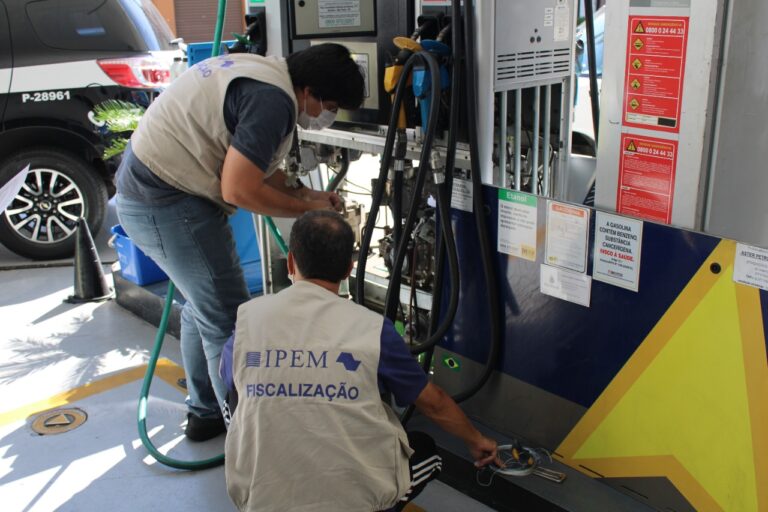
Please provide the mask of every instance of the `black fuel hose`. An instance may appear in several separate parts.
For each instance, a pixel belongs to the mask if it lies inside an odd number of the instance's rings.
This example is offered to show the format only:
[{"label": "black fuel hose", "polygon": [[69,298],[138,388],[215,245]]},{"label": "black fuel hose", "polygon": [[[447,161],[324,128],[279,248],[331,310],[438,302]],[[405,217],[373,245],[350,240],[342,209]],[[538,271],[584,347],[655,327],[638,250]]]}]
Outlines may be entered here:
[{"label": "black fuel hose", "polygon": [[[431,330],[427,340],[410,348],[412,354],[422,353],[432,348],[440,341],[451,326],[458,308],[459,296],[459,281],[458,258],[455,238],[451,224],[450,201],[450,189],[443,184],[438,187],[437,196],[437,202],[442,230],[441,244],[442,252],[448,256],[451,289],[449,303],[445,316],[439,326]],[[433,288],[433,306],[435,306],[435,296],[442,294],[442,278],[440,285]],[[440,302],[438,302],[438,309],[432,309],[431,317],[439,317]]]},{"label": "black fuel hose", "polygon": [[[438,245],[436,275],[433,289],[432,304],[428,339],[424,342],[409,348],[412,354],[424,353],[422,367],[428,375],[435,345],[439,342],[452,324],[455,313],[458,308],[459,282],[458,260],[454,234],[451,226],[450,209],[450,194],[446,195],[443,183],[438,189],[438,196],[437,200],[441,218],[441,225],[447,225],[447,229],[443,229],[443,234]],[[451,279],[451,296],[449,306],[445,316],[438,327],[438,323],[442,301],[443,274],[446,254],[448,256]],[[401,415],[400,420],[403,425],[407,424],[414,411],[414,407],[411,403]]]},{"label": "black fuel hose", "polygon": [[366,223],[357,262],[356,273],[355,299],[358,304],[364,305],[365,291],[365,272],[370,245],[375,227],[377,214],[382,201],[392,156],[397,130],[399,112],[406,90],[409,75],[418,58],[424,61],[424,52],[419,52],[412,55],[404,64],[395,91],[384,147],[381,158],[380,171],[372,196],[371,208]]},{"label": "black fuel hose", "polygon": [[[478,141],[476,129],[477,123],[476,101],[477,95],[474,74],[475,63],[474,34],[474,9],[470,2],[466,2],[464,21],[465,62],[465,70],[467,94],[467,121],[469,128],[469,135],[474,214],[478,235],[485,281],[490,319],[490,344],[488,357],[483,372],[473,385],[453,397],[457,404],[475,395],[487,382],[494,370],[497,362],[501,344],[499,297],[488,230],[485,217],[485,207],[479,166]],[[460,0],[452,0],[454,10]]]},{"label": "black fuel hose", "polygon": [[350,167],[351,161],[350,163],[349,149],[345,148],[341,148],[341,167],[334,177],[330,181],[326,188],[327,191],[336,192],[343,182],[347,175]]},{"label": "black fuel hose", "polygon": [[593,6],[591,1],[584,2],[585,12],[585,20],[587,36],[588,69],[590,88],[590,97],[591,103],[595,144],[597,144],[599,133],[600,106],[599,99],[597,81],[596,58],[595,38],[594,17],[594,13]]},{"label": "black fuel hose", "polygon": [[[446,171],[446,178],[443,185],[447,191],[452,191],[453,171],[455,160],[458,135],[462,77],[461,25],[459,21],[461,17],[460,6],[458,2],[452,2],[451,34],[452,38],[452,64],[451,99],[449,117],[449,126],[445,167]],[[427,342],[418,345],[411,348],[411,353],[423,353],[422,368],[425,374],[429,375],[435,346],[445,333],[439,333],[442,326],[438,326],[442,304],[442,293],[446,255],[446,235],[439,238],[436,253],[435,280],[433,286],[433,290],[430,319]],[[455,240],[450,219],[441,212],[441,225],[448,225],[456,259],[455,265],[449,267],[451,283],[452,287],[449,306],[446,313],[444,324],[452,325],[458,305],[459,289],[459,273]],[[403,425],[407,425],[415,410],[415,406],[411,404],[401,413],[400,420]]]},{"label": "black fuel hose", "polygon": [[430,103],[430,107],[426,129],[419,159],[419,166],[413,191],[411,205],[402,230],[403,235],[398,245],[386,297],[384,315],[392,321],[396,318],[399,300],[400,281],[402,277],[402,269],[409,243],[410,234],[415,224],[422,190],[430,164],[431,152],[439,116],[440,102],[440,69],[436,58],[427,52],[417,52],[408,62],[414,62],[414,58],[420,58],[428,67],[431,79],[431,95],[433,99]]},{"label": "black fuel hose", "polygon": [[[425,353],[424,369],[428,372],[434,347],[440,341],[451,326],[458,308],[460,284],[457,249],[450,216],[450,203],[458,137],[462,77],[461,66],[461,27],[459,21],[460,11],[452,14],[452,50],[453,54],[450,111],[445,168],[446,172],[445,181],[438,186],[438,196],[437,200],[440,218],[442,235],[439,240],[436,255],[435,283],[433,289],[429,333],[426,341],[411,347],[411,353],[416,354]],[[443,275],[446,255],[448,259],[451,288],[448,306],[443,321],[438,325],[442,301]]]}]

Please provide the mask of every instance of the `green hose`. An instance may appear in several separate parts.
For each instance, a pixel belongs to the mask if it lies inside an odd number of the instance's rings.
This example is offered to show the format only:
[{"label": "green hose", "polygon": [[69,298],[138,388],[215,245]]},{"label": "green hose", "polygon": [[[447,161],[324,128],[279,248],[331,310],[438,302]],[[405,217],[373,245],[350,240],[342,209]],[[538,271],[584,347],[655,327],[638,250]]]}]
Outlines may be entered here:
[{"label": "green hose", "polygon": [[289,249],[281,234],[281,233],[275,224],[272,218],[268,216],[264,216],[264,220],[270,231],[276,240],[277,244],[284,256],[287,256]]},{"label": "green hose", "polygon": [[[143,380],[138,409],[138,430],[141,441],[152,457],[164,465],[178,469],[193,470],[199,470],[211,468],[223,464],[224,460],[223,454],[208,459],[197,461],[183,461],[172,458],[160,453],[149,438],[146,425],[148,398],[152,381],[163,344],[164,337],[172,308],[175,286],[173,282],[169,280],[166,298],[162,315],[155,339],[155,343],[149,358],[147,370]],[[287,255],[288,248],[279,230],[271,217],[264,217],[266,223],[276,240],[281,251]]]},{"label": "green hose", "polygon": [[211,458],[198,461],[183,461],[171,458],[159,452],[148,437],[146,424],[148,396],[156,366],[162,347],[172,306],[175,289],[173,282],[169,280],[167,295],[163,312],[156,336],[154,346],[148,362],[148,367],[144,377],[138,409],[138,429],[142,443],[149,452],[158,462],[177,469],[194,470],[207,469],[221,465],[224,461],[224,454]]},{"label": "green hose", "polygon": [[217,21],[215,28],[214,40],[212,48],[211,57],[219,56],[222,37],[223,27],[225,18],[226,6],[226,0],[219,0],[218,4]]},{"label": "green hose", "polygon": [[[183,461],[171,458],[159,452],[148,437],[146,424],[148,397],[157,362],[159,358],[171,311],[175,289],[174,283],[169,280],[166,298],[163,311],[156,335],[154,345],[148,363],[141,390],[138,411],[138,430],[141,441],[150,454],[160,463],[177,469],[194,470],[208,469],[223,464],[224,460],[224,454],[211,458],[198,461]],[[279,230],[271,217],[264,216],[265,221],[276,240],[281,251],[285,256],[288,252],[288,248]]]}]

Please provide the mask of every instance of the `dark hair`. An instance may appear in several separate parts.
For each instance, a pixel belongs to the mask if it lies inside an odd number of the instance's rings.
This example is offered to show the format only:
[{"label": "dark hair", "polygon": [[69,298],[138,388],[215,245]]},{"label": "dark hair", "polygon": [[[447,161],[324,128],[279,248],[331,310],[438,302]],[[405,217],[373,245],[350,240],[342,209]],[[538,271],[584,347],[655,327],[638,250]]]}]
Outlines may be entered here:
[{"label": "dark hair", "polygon": [[355,239],[352,229],[340,214],[325,210],[314,210],[306,213],[297,219],[292,228],[290,236],[289,248],[301,273],[305,278],[316,279],[337,283],[346,277],[352,257],[353,248]]},{"label": "dark hair", "polygon": [[319,99],[334,101],[343,109],[357,109],[362,104],[364,97],[364,78],[359,66],[351,57],[349,50],[344,46],[333,43],[322,43],[294,53],[287,57],[287,64],[293,85],[300,88],[309,87],[313,95]]}]

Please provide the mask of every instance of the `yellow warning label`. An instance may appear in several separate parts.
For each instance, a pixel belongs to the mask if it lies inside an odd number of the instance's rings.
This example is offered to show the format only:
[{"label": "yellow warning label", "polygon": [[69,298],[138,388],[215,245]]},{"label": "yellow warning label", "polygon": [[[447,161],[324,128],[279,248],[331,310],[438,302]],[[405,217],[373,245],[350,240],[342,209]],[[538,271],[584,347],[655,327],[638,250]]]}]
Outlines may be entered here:
[{"label": "yellow warning label", "polygon": [[634,45],[635,49],[639,51],[640,50],[644,47],[644,44],[642,40],[638,38],[638,39],[635,40]]},{"label": "yellow warning label", "polygon": [[632,99],[630,103],[631,108],[634,110],[635,110],[640,106],[640,102],[636,99]]},{"label": "yellow warning label", "polygon": [[638,23],[634,31],[636,33],[645,33],[644,27],[642,23],[643,22],[638,22]]},{"label": "yellow warning label", "polygon": [[636,152],[637,150],[636,146],[634,142],[635,141],[630,141],[629,145],[627,146],[626,150],[632,152]]},{"label": "yellow warning label", "polygon": [[638,90],[641,86],[641,82],[637,79],[636,79],[631,83],[631,87],[636,90]]},{"label": "yellow warning label", "polygon": [[636,70],[639,70],[642,66],[642,62],[641,60],[636,58],[632,63],[632,67]]}]

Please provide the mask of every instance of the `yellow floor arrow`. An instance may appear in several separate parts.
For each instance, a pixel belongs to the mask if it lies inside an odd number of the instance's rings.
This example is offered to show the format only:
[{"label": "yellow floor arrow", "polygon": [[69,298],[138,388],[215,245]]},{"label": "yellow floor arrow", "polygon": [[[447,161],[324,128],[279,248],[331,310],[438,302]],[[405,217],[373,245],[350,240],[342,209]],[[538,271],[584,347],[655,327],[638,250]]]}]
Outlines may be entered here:
[{"label": "yellow floor arrow", "polygon": [[[735,242],[722,241],[628,362],[557,450],[573,468],[581,466],[607,477],[667,477],[696,510],[768,511],[768,418],[768,369],[759,290],[734,283],[732,279]],[[709,268],[714,261],[724,269],[716,275]]]}]

